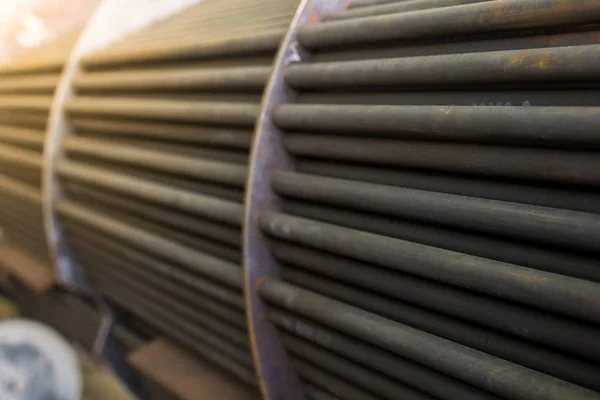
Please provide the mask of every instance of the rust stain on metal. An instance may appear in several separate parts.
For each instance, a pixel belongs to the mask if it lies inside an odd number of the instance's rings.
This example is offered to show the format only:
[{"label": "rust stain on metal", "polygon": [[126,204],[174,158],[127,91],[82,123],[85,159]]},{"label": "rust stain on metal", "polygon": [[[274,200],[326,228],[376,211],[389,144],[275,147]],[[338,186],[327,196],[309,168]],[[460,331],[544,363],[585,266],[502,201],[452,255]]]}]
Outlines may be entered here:
[{"label": "rust stain on metal", "polygon": [[492,19],[502,19],[505,15],[506,4],[503,2],[499,2],[501,3],[496,4],[491,7],[492,15]]},{"label": "rust stain on metal", "polygon": [[508,276],[512,276],[518,278],[528,281],[532,282],[545,283],[550,281],[550,279],[546,277],[541,277],[537,274],[533,273],[534,274],[530,274],[526,272],[520,271],[512,271],[508,270],[510,271],[505,271],[504,274]]},{"label": "rust stain on metal", "polygon": [[527,57],[524,55],[516,55],[510,60],[509,65],[523,64],[525,61]]},{"label": "rust stain on metal", "polygon": [[321,20],[320,16],[317,12],[316,10],[312,10],[309,15],[307,23],[310,24],[315,24],[320,22]]},{"label": "rust stain on metal", "polygon": [[548,67],[550,62],[550,58],[548,54],[549,53],[541,53],[538,60],[537,59],[536,66],[543,69],[544,69]]},{"label": "rust stain on metal", "polygon": [[256,280],[255,285],[255,290],[257,293],[259,289],[262,284],[267,278],[265,277],[260,277]]}]

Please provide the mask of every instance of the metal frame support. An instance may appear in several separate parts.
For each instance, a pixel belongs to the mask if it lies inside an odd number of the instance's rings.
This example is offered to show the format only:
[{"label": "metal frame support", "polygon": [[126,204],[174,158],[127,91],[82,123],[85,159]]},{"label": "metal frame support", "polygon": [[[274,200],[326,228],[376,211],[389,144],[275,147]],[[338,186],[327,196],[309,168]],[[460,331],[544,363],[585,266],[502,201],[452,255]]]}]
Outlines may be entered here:
[{"label": "metal frame support", "polygon": [[300,45],[297,39],[298,30],[307,24],[319,22],[326,14],[343,9],[348,5],[349,0],[303,0],[300,5],[283,41],[275,61],[273,72],[264,94],[261,107],[261,112],[255,133],[250,162],[246,197],[245,222],[243,242],[244,249],[245,293],[249,332],[254,361],[263,398],[267,400],[304,400],[305,396],[301,383],[281,342],[275,327],[266,317],[267,307],[258,294],[256,288],[264,278],[279,278],[279,267],[269,250],[267,240],[260,230],[257,220],[263,211],[275,211],[280,209],[279,199],[270,186],[270,178],[274,170],[294,170],[293,162],[283,147],[283,133],[271,122],[271,111],[278,104],[293,102],[296,96],[295,92],[284,83],[284,71],[289,64],[306,61],[308,54]]}]

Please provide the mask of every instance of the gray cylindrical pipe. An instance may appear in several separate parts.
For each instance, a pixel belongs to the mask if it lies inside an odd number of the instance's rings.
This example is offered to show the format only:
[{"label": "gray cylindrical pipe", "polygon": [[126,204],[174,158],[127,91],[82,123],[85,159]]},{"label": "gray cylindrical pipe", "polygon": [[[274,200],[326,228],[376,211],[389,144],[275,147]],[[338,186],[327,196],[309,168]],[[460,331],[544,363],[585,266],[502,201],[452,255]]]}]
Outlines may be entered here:
[{"label": "gray cylindrical pipe", "polygon": [[257,289],[263,297],[278,306],[302,315],[403,356],[409,358],[463,380],[476,386],[512,400],[544,400],[569,399],[573,398],[595,400],[600,399],[600,394],[588,390],[503,360],[417,330],[370,313],[275,280],[264,280]]}]

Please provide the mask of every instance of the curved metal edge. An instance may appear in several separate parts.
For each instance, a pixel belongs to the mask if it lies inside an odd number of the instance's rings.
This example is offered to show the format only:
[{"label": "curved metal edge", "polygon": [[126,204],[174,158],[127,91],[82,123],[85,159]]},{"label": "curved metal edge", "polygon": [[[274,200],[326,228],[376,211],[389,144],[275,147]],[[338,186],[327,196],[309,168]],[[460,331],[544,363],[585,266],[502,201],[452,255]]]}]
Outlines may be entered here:
[{"label": "curved metal edge", "polygon": [[283,40],[275,60],[272,74],[264,92],[259,119],[255,131],[250,161],[245,202],[245,214],[243,236],[245,285],[244,289],[249,333],[254,362],[262,395],[265,400],[304,400],[306,397],[301,383],[282,344],[275,326],[267,318],[268,307],[259,296],[256,289],[259,283],[266,278],[279,279],[279,266],[270,251],[267,239],[258,227],[258,218],[263,211],[280,211],[280,199],[271,189],[270,178],[274,170],[294,170],[293,161],[284,149],[283,142],[283,132],[271,122],[271,113],[275,105],[294,102],[297,94],[286,85],[284,77],[286,67],[292,63],[307,61],[308,54],[297,41],[297,34],[302,26],[320,21],[324,15],[345,8],[350,0],[302,0]]},{"label": "curved metal edge", "polygon": [[66,62],[59,82],[55,91],[50,113],[44,145],[42,176],[42,207],[46,239],[56,276],[59,283],[68,289],[89,295],[93,294],[91,281],[85,269],[76,262],[73,251],[67,239],[59,217],[55,211],[56,202],[65,197],[56,172],[56,166],[64,157],[61,144],[64,138],[72,133],[64,112],[65,103],[72,95],[72,89],[71,84],[78,71],[78,65],[81,55],[87,50],[90,34],[103,18],[111,1],[104,1],[98,6],[87,25],[79,37]]}]

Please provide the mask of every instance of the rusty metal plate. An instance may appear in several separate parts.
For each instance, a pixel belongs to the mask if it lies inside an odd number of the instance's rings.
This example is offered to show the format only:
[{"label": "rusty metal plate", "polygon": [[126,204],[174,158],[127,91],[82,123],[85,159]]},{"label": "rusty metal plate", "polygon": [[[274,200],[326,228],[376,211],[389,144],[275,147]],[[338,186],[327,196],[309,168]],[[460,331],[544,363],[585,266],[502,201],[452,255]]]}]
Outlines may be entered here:
[{"label": "rusty metal plate", "polygon": [[276,329],[266,318],[266,305],[259,297],[256,290],[257,285],[264,278],[279,278],[279,268],[268,247],[268,242],[258,226],[258,218],[263,211],[278,211],[280,207],[278,197],[270,188],[270,178],[274,170],[293,170],[293,162],[283,148],[282,133],[272,122],[270,117],[273,107],[279,104],[293,102],[297,94],[284,83],[284,73],[287,66],[292,63],[305,61],[308,55],[301,47],[297,40],[297,32],[303,25],[319,22],[324,15],[344,8],[349,1],[343,0],[304,0],[300,5],[282,44],[274,65],[274,71],[266,88],[262,103],[261,112],[255,133],[250,162],[246,196],[245,223],[243,242],[244,251],[245,291],[249,331],[256,370],[263,397],[268,400],[301,400],[305,398],[302,386],[280,341]]}]

